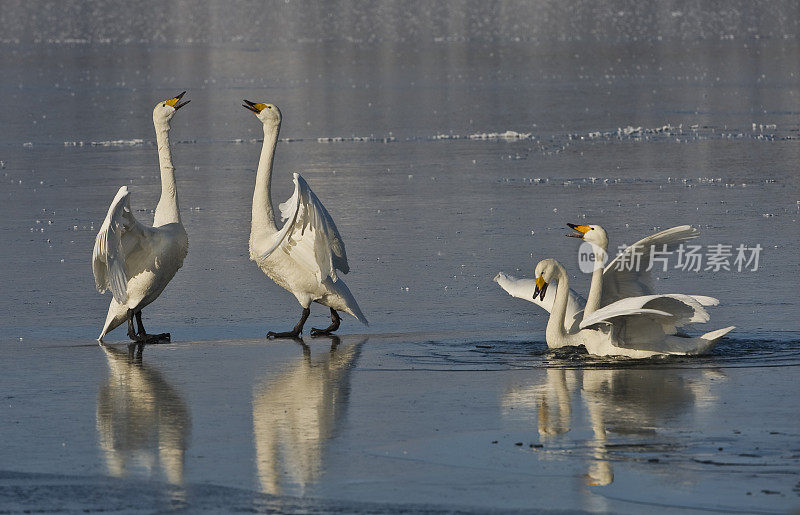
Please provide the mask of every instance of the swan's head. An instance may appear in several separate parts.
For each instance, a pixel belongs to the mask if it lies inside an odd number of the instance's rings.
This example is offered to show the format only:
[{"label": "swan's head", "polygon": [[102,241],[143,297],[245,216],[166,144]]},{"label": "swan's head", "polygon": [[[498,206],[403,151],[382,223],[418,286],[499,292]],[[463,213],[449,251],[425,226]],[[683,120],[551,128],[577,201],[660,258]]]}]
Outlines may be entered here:
[{"label": "swan's head", "polygon": [[536,285],[533,296],[534,300],[538,295],[540,300],[544,299],[548,285],[551,282],[558,277],[560,266],[556,260],[551,258],[548,258],[541,261],[537,264],[535,269]]},{"label": "swan's head", "polygon": [[170,99],[161,101],[157,103],[153,111],[153,119],[155,123],[165,123],[169,122],[177,110],[190,102],[189,100],[180,103],[181,98],[185,95],[186,91],[185,91]]},{"label": "swan's head", "polygon": [[600,247],[603,249],[607,249],[608,243],[608,239],[607,234],[601,226],[597,225],[584,225],[566,224],[571,228],[577,232],[568,234],[566,235],[569,237],[573,237],[582,239]]},{"label": "swan's head", "polygon": [[265,124],[269,124],[280,125],[282,117],[281,112],[278,107],[272,104],[258,103],[254,103],[247,100],[243,100],[244,104],[241,106],[255,113],[258,118]]}]

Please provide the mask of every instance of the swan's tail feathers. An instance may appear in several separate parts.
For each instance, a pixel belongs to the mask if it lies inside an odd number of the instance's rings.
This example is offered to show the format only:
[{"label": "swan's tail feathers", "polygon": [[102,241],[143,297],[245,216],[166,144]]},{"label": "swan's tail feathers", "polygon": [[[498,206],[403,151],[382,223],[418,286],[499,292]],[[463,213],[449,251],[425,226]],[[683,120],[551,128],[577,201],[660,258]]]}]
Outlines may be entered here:
[{"label": "swan's tail feathers", "polygon": [[324,304],[339,310],[344,311],[350,314],[365,325],[369,325],[368,320],[361,310],[356,300],[343,280],[340,279],[334,282],[327,278],[326,283],[335,293],[338,299],[330,299],[332,303],[325,302]]},{"label": "swan's tail feathers", "polygon": [[108,311],[106,319],[101,332],[97,339],[99,343],[103,343],[103,339],[107,334],[127,321],[127,306],[118,303],[112,298]]},{"label": "swan's tail feathers", "polygon": [[706,333],[700,336],[699,339],[705,340],[710,342],[715,345],[717,341],[727,334],[733,330],[737,326],[730,326],[725,328],[720,329]]},{"label": "swan's tail feathers", "polygon": [[724,328],[706,333],[698,337],[691,339],[694,343],[691,350],[685,354],[701,355],[710,353],[718,341],[724,336],[735,328],[735,326],[731,326]]},{"label": "swan's tail feathers", "polygon": [[351,308],[351,314],[358,320],[365,325],[369,327],[369,323],[366,317],[360,309],[360,308],[356,302]]}]

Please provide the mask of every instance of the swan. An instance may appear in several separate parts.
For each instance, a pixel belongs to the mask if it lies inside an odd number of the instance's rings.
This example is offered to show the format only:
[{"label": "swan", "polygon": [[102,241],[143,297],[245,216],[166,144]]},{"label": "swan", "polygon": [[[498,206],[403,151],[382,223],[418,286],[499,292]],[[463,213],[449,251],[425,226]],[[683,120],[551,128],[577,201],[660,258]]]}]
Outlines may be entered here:
[{"label": "swan", "polygon": [[[593,251],[593,269],[590,287],[583,313],[584,318],[602,307],[624,298],[654,294],[654,287],[651,275],[647,269],[653,252],[674,252],[680,245],[699,236],[700,231],[689,225],[676,226],[650,235],[627,247],[604,267],[603,263],[607,261],[608,235],[601,225],[586,225],[566,224],[575,231],[566,236],[582,239],[590,243]],[[711,297],[693,295],[692,297],[704,306],[717,305],[719,301]],[[637,261],[639,266],[620,266]]]},{"label": "swan", "polygon": [[331,324],[325,329],[312,328],[311,336],[331,334],[339,328],[341,318],[336,310],[347,312],[367,326],[368,322],[354,297],[336,271],[346,274],[349,270],[344,244],[331,216],[303,178],[297,173],[293,173],[294,193],[286,202],[279,205],[284,226],[279,230],[276,224],[271,199],[271,184],[273,160],[282,118],[280,110],[274,104],[256,103],[244,100],[243,107],[253,112],[263,124],[264,140],[257,170],[255,188],[253,197],[251,231],[249,245],[250,257],[273,281],[294,295],[303,309],[300,320],[290,332],[267,332],[267,337],[299,337],[310,312],[311,301],[330,307]]},{"label": "swan", "polygon": [[620,356],[632,358],[646,358],[659,355],[682,355],[707,353],[720,338],[732,330],[733,326],[710,332],[694,338],[676,336],[676,329],[691,323],[708,321],[709,316],[702,304],[690,296],[677,294],[648,295],[625,298],[604,306],[581,320],[578,332],[568,332],[564,326],[569,294],[569,279],[564,267],[554,259],[548,258],[539,262],[535,269],[536,285],[533,293],[544,301],[550,283],[556,282],[556,290],[546,329],[546,341],[549,348],[583,345],[590,354],[598,356]]},{"label": "swan", "polygon": [[[120,187],[110,206],[106,217],[95,240],[92,263],[96,287],[101,294],[110,289],[114,297],[110,301],[106,320],[98,339],[101,344],[106,334],[127,321],[129,338],[138,342],[146,342],[161,338],[169,340],[169,333],[158,335],[147,335],[142,322],[142,309],[154,301],[161,293],[183,263],[188,251],[188,237],[180,216],[174,170],[172,163],[169,141],[170,121],[177,110],[186,105],[189,101],[180,102],[185,92],[159,103],[152,110],[160,165],[162,192],[156,208],[152,227],[142,224],[134,217],[130,205],[130,192],[127,186]],[[138,330],[134,330],[133,321],[135,316]]]},{"label": "swan", "polygon": [[[674,250],[677,245],[699,236],[699,230],[687,225],[675,227],[647,236],[628,247],[609,264],[603,268],[607,256],[608,238],[604,229],[598,225],[582,225],[566,224],[577,232],[568,236],[581,238],[591,243],[594,253],[594,265],[588,298],[584,298],[574,290],[570,289],[565,320],[565,329],[569,332],[577,332],[582,319],[602,306],[626,297],[654,294],[654,290],[652,278],[646,269],[652,248],[661,250],[665,244],[668,251]],[[535,303],[547,311],[552,312],[553,299],[543,300],[532,294],[535,288],[535,279],[520,279],[500,272],[493,278],[504,290],[512,296]],[[644,265],[632,271],[624,270],[617,270],[620,260],[629,258],[636,248]],[[716,299],[702,296],[692,296],[704,306],[717,304]]]}]

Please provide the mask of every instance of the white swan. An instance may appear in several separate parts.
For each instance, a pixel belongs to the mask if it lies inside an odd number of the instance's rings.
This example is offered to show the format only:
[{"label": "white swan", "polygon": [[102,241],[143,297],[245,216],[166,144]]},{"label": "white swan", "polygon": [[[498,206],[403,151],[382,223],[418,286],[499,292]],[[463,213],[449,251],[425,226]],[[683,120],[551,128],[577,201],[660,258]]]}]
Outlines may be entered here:
[{"label": "white swan", "polygon": [[[152,338],[169,338],[169,332],[162,335],[147,335],[142,323],[141,311],[158,297],[183,263],[188,251],[188,238],[180,216],[174,170],[172,163],[168,135],[170,128],[169,123],[175,112],[190,101],[180,102],[185,92],[175,97],[158,103],[153,110],[162,186],[161,196],[156,208],[152,227],[141,224],[133,215],[130,206],[130,194],[127,186],[122,186],[118,191],[96,238],[93,254],[93,271],[97,289],[102,293],[110,289],[113,295],[104,325],[98,339],[101,343],[107,333],[127,321],[128,325],[128,336],[134,341],[146,341]],[[133,322],[135,315],[139,331],[134,331]]]},{"label": "white swan", "polygon": [[311,335],[330,334],[339,328],[340,320],[337,310],[347,312],[363,323],[368,324],[354,297],[338,275],[337,270],[344,274],[349,271],[344,244],[332,218],[300,174],[294,173],[295,190],[291,198],[279,206],[282,220],[287,220],[279,231],[276,224],[271,199],[271,181],[273,160],[282,118],[280,110],[272,104],[256,103],[244,100],[244,107],[255,113],[263,125],[264,139],[257,171],[253,200],[250,242],[250,258],[276,283],[293,294],[303,308],[301,319],[291,331],[277,333],[270,331],[266,337],[299,337],[310,312],[310,303],[315,302],[330,307],[331,323],[327,329],[312,328]]},{"label": "white swan", "polygon": [[[590,243],[593,251],[593,259],[594,267],[589,292],[583,314],[584,318],[602,307],[625,298],[644,295],[651,295],[655,293],[652,277],[648,268],[651,257],[659,258],[653,252],[663,252],[672,253],[682,244],[699,236],[699,231],[694,227],[687,225],[678,226],[655,233],[644,238],[629,246],[604,267],[607,258],[608,240],[606,231],[599,225],[584,225],[566,224],[576,232],[566,236],[579,238]],[[693,298],[705,306],[718,304],[718,300],[710,297],[692,295]]]},{"label": "white swan", "polygon": [[[627,248],[604,268],[602,264],[606,261],[608,238],[604,229],[598,225],[581,225],[568,224],[577,233],[566,235],[581,238],[591,243],[594,253],[594,268],[588,298],[584,298],[574,290],[570,289],[565,320],[565,329],[569,332],[576,332],[582,319],[599,308],[626,297],[654,294],[653,282],[650,273],[646,271],[652,249],[662,250],[666,244],[666,251],[674,251],[678,245],[699,235],[699,230],[687,225],[674,227],[643,238]],[[535,279],[521,279],[499,272],[494,279],[506,292],[513,296],[535,303],[550,313],[553,303],[553,299],[542,300],[533,295]],[[643,266],[630,271],[617,266],[622,259],[629,259],[635,249]],[[702,305],[715,305],[719,302],[710,297],[700,296],[691,296]]]},{"label": "white swan", "polygon": [[554,348],[583,345],[590,354],[598,356],[621,356],[633,358],[643,358],[668,354],[702,354],[708,352],[720,338],[732,330],[733,326],[710,332],[695,338],[676,336],[675,329],[690,323],[707,321],[709,317],[704,307],[691,296],[675,294],[630,297],[610,304],[584,318],[577,332],[571,333],[565,330],[564,324],[569,294],[569,280],[565,269],[555,259],[545,259],[538,263],[535,270],[536,282],[534,293],[544,300],[550,282],[556,281],[556,292],[546,330],[547,347]]}]

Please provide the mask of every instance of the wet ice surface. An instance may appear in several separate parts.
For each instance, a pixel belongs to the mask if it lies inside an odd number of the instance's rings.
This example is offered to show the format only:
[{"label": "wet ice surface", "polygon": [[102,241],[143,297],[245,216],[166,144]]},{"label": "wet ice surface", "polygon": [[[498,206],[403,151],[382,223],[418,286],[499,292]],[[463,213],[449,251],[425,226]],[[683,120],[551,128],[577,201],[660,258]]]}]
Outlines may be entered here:
[{"label": "wet ice surface", "polygon": [[[248,38],[193,45],[191,30],[177,42],[85,42],[3,40],[0,55],[4,134],[0,143],[0,286],[2,389],[0,508],[128,510],[205,509],[336,511],[532,509],[637,512],[648,509],[784,512],[800,505],[800,458],[795,371],[800,362],[797,294],[800,136],[798,46],[793,31],[765,22],[775,33],[745,37],[722,23],[716,38],[568,40],[446,37],[408,46],[390,34],[377,41],[310,40],[288,45]],[[554,256],[569,268],[574,288],[586,292],[589,279],[577,270],[575,241],[563,237],[566,222],[603,224],[614,248],[675,224],[693,224],[703,232],[697,244],[762,245],[758,272],[658,272],[658,291],[709,294],[720,299],[703,330],[738,326],[708,357],[627,361],[599,360],[574,352],[546,353],[543,313],[527,302],[509,297],[491,281],[498,270],[529,278],[538,259]],[[276,157],[273,199],[280,203],[291,194],[291,172],[300,171],[334,217],[347,246],[352,272],[344,277],[372,324],[367,328],[346,317],[335,350],[328,339],[306,339],[307,346],[259,339],[268,330],[287,330],[301,314],[296,301],[247,260],[250,204],[261,135],[259,122],[238,105],[241,98],[277,103],[285,117]],[[104,351],[95,344],[109,299],[95,292],[89,261],[94,237],[117,188],[129,185],[136,217],[150,224],[160,189],[150,112],[155,101],[185,90],[192,103],[175,116],[171,133],[182,213],[191,240],[187,261],[162,296],[144,312],[148,330],[172,332],[174,345],[147,347],[139,364],[122,345]],[[308,326],[326,324],[325,309],[315,308]],[[123,328],[108,339],[124,340]]]},{"label": "wet ice surface", "polygon": [[[87,264],[95,233],[118,186],[129,185],[136,216],[149,223],[160,191],[150,111],[154,100],[188,88],[192,103],[174,117],[172,135],[183,218],[190,235],[190,253],[176,281],[145,316],[153,327],[168,326],[177,338],[250,337],[300,316],[292,296],[274,286],[247,259],[250,204],[261,135],[260,123],[238,104],[240,98],[271,101],[283,107],[284,122],[276,158],[273,197],[279,203],[291,195],[291,172],[300,170],[334,217],[346,243],[353,272],[345,278],[377,331],[518,327],[532,332],[543,328],[543,315],[500,291],[491,280],[498,270],[529,277],[537,260],[552,255],[575,271],[576,241],[563,238],[566,222],[602,223],[610,233],[612,249],[662,228],[689,222],[703,231],[699,244],[762,245],[760,268],[756,273],[659,273],[662,290],[715,295],[723,304],[712,311],[714,326],[738,325],[743,331],[797,329],[794,283],[780,279],[798,264],[796,241],[798,136],[796,45],[795,41],[689,42],[694,58],[673,54],[666,43],[529,46],[509,43],[455,43],[419,48],[311,44],[279,49],[147,46],[57,45],[10,45],[4,56],[8,127],[2,146],[3,202],[0,207],[5,245],[0,254],[9,273],[2,276],[9,336],[95,336],[108,300],[94,292]],[[30,109],[31,94],[48,99],[47,109]],[[585,291],[589,281],[575,274],[572,286]],[[250,65],[254,59],[270,64],[263,73]],[[766,79],[748,72],[757,65]],[[363,331],[348,320],[346,331]]]},{"label": "wet ice surface", "polygon": [[800,454],[793,387],[798,355],[783,342],[728,340],[711,356],[697,360],[598,361],[575,353],[544,353],[544,344],[490,340],[487,335],[458,336],[432,333],[306,339],[305,346],[293,341],[233,340],[148,346],[141,360],[130,359],[124,345],[101,349],[96,346],[42,342],[22,348],[2,347],[2,362],[17,365],[4,373],[4,426],[0,449],[7,472],[0,475],[0,508],[27,506],[114,510],[183,508],[198,509],[354,511],[528,509],[604,510],[633,513],[646,509],[775,512],[797,506]]}]

